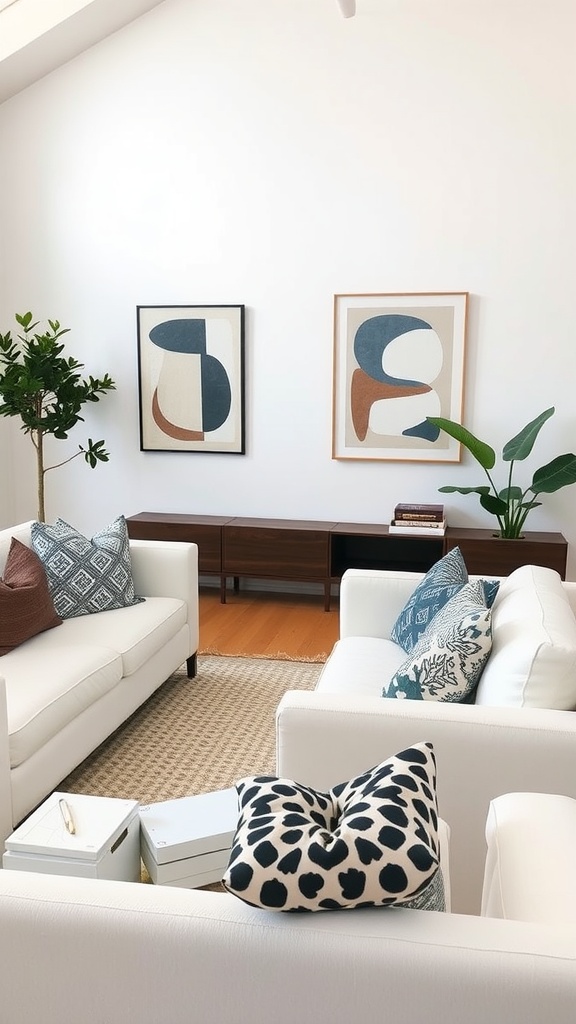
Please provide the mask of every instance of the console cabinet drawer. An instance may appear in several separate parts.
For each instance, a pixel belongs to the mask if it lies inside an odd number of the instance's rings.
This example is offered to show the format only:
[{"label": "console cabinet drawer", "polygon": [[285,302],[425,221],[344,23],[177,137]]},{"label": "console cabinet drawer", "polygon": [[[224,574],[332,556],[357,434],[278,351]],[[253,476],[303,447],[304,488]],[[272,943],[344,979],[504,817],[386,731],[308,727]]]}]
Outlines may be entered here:
[{"label": "console cabinet drawer", "polygon": [[142,513],[131,517],[127,521],[129,537],[138,539],[190,542],[198,544],[198,573],[220,574],[222,561],[222,527],[229,519],[222,517],[204,517],[181,514],[159,513]]},{"label": "console cabinet drawer", "polygon": [[329,532],[310,529],[274,528],[230,525],[223,529],[223,571],[231,575],[247,575],[267,577],[286,577],[292,579],[324,578],[329,576]]},{"label": "console cabinet drawer", "polygon": [[566,539],[560,533],[526,532],[523,538],[510,540],[497,537],[489,530],[450,528],[446,531],[445,544],[446,552],[459,545],[469,574],[506,576],[526,564],[540,565],[556,570],[564,581],[566,577],[568,545]]}]

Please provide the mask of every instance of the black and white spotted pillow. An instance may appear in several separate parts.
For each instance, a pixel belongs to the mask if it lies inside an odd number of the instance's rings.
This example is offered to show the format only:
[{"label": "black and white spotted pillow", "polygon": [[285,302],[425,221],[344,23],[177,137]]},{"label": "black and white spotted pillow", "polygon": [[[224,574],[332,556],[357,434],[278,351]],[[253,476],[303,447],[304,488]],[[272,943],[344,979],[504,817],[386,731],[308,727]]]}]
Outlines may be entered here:
[{"label": "black and white spotted pillow", "polygon": [[373,906],[415,906],[419,908],[444,909],[442,877],[439,867],[439,851],[435,759],[431,742],[414,745],[350,781],[321,793],[292,781],[272,776],[254,776],[240,780],[236,786],[239,798],[240,816],[223,882],[226,889],[250,905],[276,911],[312,911]]}]

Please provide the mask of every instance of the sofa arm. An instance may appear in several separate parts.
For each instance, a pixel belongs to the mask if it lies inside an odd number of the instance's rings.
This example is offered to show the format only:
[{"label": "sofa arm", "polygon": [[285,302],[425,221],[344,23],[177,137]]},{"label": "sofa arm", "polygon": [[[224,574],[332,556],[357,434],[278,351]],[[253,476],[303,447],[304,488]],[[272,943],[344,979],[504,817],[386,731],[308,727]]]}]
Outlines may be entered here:
[{"label": "sofa arm", "polygon": [[574,876],[574,851],[576,847],[576,800],[555,794],[521,792],[502,795],[491,802],[486,827],[487,852],[481,915],[557,926],[572,925],[576,920],[576,880]]},{"label": "sofa arm", "polygon": [[439,812],[451,828],[452,909],[460,913],[480,913],[484,867],[485,825],[491,799],[503,793],[526,790],[576,796],[576,714],[569,712],[413,701],[400,701],[320,692],[288,691],[281,700],[276,714],[277,774],[322,789],[329,789],[418,741],[432,741],[437,759]]},{"label": "sofa arm", "polygon": [[[281,914],[251,908],[230,894],[0,870],[0,917],[6,938],[0,963],[3,1021],[88,1024],[125,1024],[126,1020],[147,1024],[259,1024],[322,1021],[344,1024],[359,1018],[366,1024],[411,1024],[425,1019],[428,1024],[505,1022],[509,1024],[573,1023],[576,998],[576,944],[574,927],[560,931],[512,921],[392,908],[306,914]],[[34,984],[17,984],[24,963],[34,964]]]},{"label": "sofa arm", "polygon": [[0,674],[0,855],[3,851],[5,838],[13,832],[12,796],[10,772],[9,737],[7,716],[6,689],[4,678]]},{"label": "sofa arm", "polygon": [[196,543],[146,540],[130,540],[130,551],[135,589],[138,595],[146,597],[175,597],[189,601],[198,594],[198,549]]},{"label": "sofa arm", "polygon": [[130,551],[135,591],[137,595],[147,597],[167,597],[178,598],[186,603],[188,610],[188,621],[191,642],[190,653],[197,652],[199,640],[198,549],[196,543],[132,539],[130,543]]},{"label": "sofa arm", "polygon": [[389,639],[393,625],[424,573],[402,572],[391,570],[373,570],[347,569],[341,579],[339,617],[341,638],[352,636],[368,636]]}]

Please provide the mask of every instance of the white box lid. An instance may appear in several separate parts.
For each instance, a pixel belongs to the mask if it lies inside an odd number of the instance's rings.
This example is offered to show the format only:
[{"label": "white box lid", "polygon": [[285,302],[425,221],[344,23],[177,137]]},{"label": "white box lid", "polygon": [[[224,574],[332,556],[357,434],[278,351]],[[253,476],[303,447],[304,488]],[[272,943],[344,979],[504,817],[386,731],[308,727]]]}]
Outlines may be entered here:
[{"label": "white box lid", "polygon": [[157,864],[162,864],[231,847],[239,817],[236,788],[232,788],[141,806],[139,812],[143,840],[149,847]]},{"label": "white box lid", "polygon": [[[59,792],[54,792],[5,841],[6,850],[17,852],[95,861],[108,851],[138,811],[138,801]],[[74,835],[67,831],[59,804],[59,799],[64,799],[69,806],[76,829]]]}]

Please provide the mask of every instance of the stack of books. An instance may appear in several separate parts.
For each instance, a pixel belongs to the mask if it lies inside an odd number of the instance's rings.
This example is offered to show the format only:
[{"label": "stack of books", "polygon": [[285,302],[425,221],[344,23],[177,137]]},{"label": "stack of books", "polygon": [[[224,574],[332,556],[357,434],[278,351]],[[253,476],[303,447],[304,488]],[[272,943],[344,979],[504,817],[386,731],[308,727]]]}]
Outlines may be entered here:
[{"label": "stack of books", "polygon": [[437,536],[443,536],[445,531],[446,523],[443,504],[417,504],[401,503],[395,506],[394,517],[389,527],[390,533],[398,533]]}]

